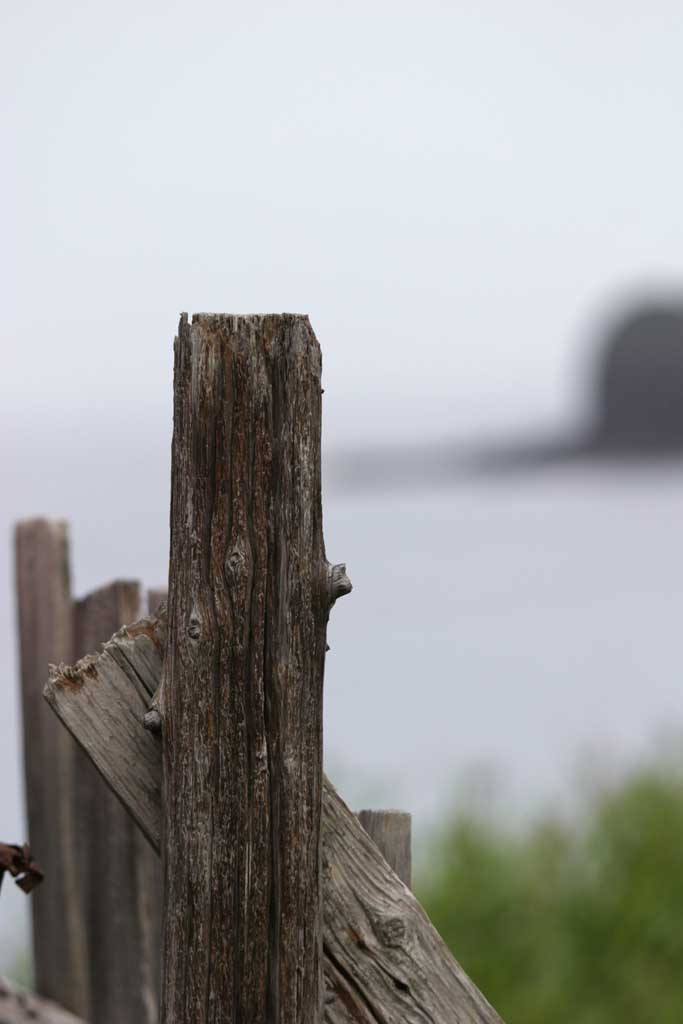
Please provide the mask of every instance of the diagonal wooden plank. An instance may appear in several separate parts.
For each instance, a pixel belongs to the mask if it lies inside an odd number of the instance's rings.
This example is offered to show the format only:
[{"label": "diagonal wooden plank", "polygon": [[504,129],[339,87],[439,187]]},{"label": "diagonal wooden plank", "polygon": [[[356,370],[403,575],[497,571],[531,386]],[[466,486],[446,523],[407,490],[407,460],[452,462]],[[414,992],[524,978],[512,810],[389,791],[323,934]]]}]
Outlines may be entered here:
[{"label": "diagonal wooden plank", "polygon": [[[326,778],[323,791],[324,968],[327,990],[324,1024],[501,1024],[501,1019],[450,953],[412,893],[393,872],[359,822]],[[117,632],[97,656],[89,656],[72,667],[53,667],[44,693],[48,703],[90,756],[96,766],[158,852],[160,848],[161,806],[161,742],[142,727],[149,699],[161,680],[165,622],[151,616]]]},{"label": "diagonal wooden plank", "polygon": [[165,642],[165,619],[143,618],[131,626],[123,627],[105,644],[99,654],[85,656],[73,668],[64,664],[51,667],[45,697],[60,719],[86,752],[104,779],[135,821],[156,852],[160,853],[161,809],[161,754],[159,741],[142,727],[142,721],[161,676],[163,650]]}]

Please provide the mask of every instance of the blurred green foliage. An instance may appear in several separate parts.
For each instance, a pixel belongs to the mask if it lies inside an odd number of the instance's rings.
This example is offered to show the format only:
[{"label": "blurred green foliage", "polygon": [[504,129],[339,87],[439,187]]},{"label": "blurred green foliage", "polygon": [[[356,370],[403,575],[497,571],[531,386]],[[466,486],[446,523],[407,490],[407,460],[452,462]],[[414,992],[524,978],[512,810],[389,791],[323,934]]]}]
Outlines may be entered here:
[{"label": "blurred green foliage", "polygon": [[498,826],[485,812],[468,810],[457,816],[432,847],[431,868],[416,885],[417,895],[458,960],[508,1024],[681,1024],[683,1020],[683,776],[669,764],[642,769],[612,787],[585,796],[579,814],[565,820],[544,816],[520,830]]}]

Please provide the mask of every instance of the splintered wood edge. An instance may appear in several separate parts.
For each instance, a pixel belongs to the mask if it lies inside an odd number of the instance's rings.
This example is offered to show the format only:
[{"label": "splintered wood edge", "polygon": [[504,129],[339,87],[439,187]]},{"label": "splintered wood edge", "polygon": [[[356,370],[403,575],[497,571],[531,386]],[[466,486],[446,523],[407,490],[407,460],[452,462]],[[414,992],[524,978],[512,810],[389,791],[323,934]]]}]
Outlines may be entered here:
[{"label": "splintered wood edge", "polygon": [[[129,625],[124,625],[107,641],[101,644],[101,650],[97,653],[88,653],[72,665],[62,663],[48,665],[48,680],[43,691],[43,695],[53,709],[57,710],[52,693],[58,689],[81,687],[87,678],[95,678],[98,674],[98,670],[104,658],[109,654],[118,662],[117,653],[123,653],[125,658],[126,645],[135,643],[140,637],[147,636],[163,661],[166,638],[166,605],[161,605],[158,610],[158,614],[146,616]],[[144,678],[139,671],[138,658],[129,660],[130,666],[147,689]],[[153,688],[150,693],[150,699],[154,692]]]},{"label": "splintered wood edge", "polygon": [[[103,645],[99,654],[88,654],[72,666],[65,665],[51,666],[43,695],[49,706],[89,757],[107,784],[134,819],[154,849],[159,852],[161,820],[161,765],[159,741],[143,728],[143,720],[160,680],[165,644],[166,619],[149,616],[120,629]],[[130,763],[135,763],[136,771],[130,771]]]}]

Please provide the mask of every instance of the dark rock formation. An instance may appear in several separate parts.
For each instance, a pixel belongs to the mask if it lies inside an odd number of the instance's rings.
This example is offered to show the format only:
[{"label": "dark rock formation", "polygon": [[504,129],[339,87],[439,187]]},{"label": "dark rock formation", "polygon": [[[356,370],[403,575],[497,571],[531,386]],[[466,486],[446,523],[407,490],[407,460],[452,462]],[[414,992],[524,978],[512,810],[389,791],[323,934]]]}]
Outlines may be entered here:
[{"label": "dark rock formation", "polygon": [[637,452],[676,450],[683,447],[683,306],[653,305],[635,310],[623,318],[607,339],[598,378],[598,421],[594,447]]}]

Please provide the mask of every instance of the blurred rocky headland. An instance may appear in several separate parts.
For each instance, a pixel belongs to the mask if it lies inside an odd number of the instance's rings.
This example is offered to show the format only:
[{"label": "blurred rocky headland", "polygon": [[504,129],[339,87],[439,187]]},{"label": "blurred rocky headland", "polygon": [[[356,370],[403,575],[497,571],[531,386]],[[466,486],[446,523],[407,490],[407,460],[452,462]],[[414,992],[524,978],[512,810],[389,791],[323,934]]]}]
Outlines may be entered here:
[{"label": "blurred rocky headland", "polygon": [[683,304],[654,301],[631,306],[601,335],[588,382],[588,414],[575,430],[531,437],[507,437],[478,445],[453,442],[377,447],[332,454],[328,462],[331,485],[352,490],[377,489],[394,486],[448,484],[462,475],[499,473],[538,469],[578,460],[645,461],[677,458],[683,455]]}]

